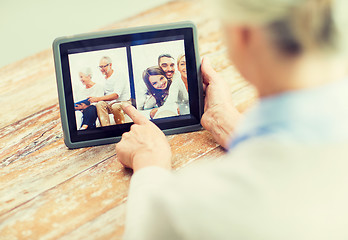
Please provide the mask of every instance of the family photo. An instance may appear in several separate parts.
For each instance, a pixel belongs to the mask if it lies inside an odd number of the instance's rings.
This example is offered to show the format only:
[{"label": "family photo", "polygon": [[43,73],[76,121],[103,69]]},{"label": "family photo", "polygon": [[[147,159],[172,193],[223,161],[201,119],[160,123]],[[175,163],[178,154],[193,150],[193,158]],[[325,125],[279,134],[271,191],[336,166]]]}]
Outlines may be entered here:
[{"label": "family photo", "polygon": [[184,44],[184,40],[171,41],[134,46],[131,47],[133,65],[136,101],[137,109],[149,119],[155,119],[183,115],[190,114],[186,65]]},{"label": "family photo", "polygon": [[92,129],[98,127],[103,127],[118,124],[122,124],[131,121],[121,108],[123,102],[131,102],[131,94],[126,51],[125,47],[122,48],[112,49],[73,54],[69,54],[69,60],[75,106],[76,125],[78,130]]},{"label": "family photo", "polygon": [[77,129],[80,130],[90,129],[131,122],[131,119],[126,115],[122,109],[122,103],[127,102],[134,105],[145,116],[149,119],[155,119],[190,114],[185,52],[184,45],[184,40],[176,40],[157,43],[139,45],[130,47],[131,51],[133,68],[134,86],[133,99],[131,92],[129,70],[126,47],[117,48],[79,53],[73,54],[69,54],[69,61],[71,76]]}]

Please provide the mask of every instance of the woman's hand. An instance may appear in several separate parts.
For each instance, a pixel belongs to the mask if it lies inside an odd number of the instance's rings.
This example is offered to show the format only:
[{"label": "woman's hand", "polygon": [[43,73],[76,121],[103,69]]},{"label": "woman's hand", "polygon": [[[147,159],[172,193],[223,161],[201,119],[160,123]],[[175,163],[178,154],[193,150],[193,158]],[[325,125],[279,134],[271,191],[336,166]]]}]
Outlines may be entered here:
[{"label": "woman's hand", "polygon": [[171,150],[168,142],[165,136],[161,130],[133,107],[131,104],[123,104],[122,107],[124,111],[134,122],[131,128],[130,132],[124,133],[120,142],[116,144],[116,151],[120,162],[126,167],[131,168],[135,171],[148,166],[158,166],[167,169],[171,169]]},{"label": "woman's hand", "polygon": [[229,90],[229,86],[219,77],[216,71],[212,68],[210,63],[208,59],[204,58],[202,62],[201,68],[203,81],[203,87],[205,91],[205,100],[204,113],[202,117],[201,122],[202,126],[211,133],[216,141],[223,147],[227,149],[230,143],[234,129],[237,123],[238,123],[242,116],[235,107],[231,98]]},{"label": "woman's hand", "polygon": [[88,101],[91,103],[93,103],[101,101],[101,98],[100,97],[96,97],[90,96],[89,98],[88,96]]}]

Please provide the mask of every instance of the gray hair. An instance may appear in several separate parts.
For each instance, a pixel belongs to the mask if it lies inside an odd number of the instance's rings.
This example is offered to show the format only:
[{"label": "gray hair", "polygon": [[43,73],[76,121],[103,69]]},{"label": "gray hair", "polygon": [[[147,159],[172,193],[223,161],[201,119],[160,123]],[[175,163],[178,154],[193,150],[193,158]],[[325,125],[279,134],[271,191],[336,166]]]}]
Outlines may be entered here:
[{"label": "gray hair", "polygon": [[107,64],[108,64],[112,63],[112,59],[108,56],[104,56],[100,59],[103,60],[103,59],[106,60]]},{"label": "gray hair", "polygon": [[348,35],[345,29],[348,24],[348,15],[346,12],[348,8],[348,0],[218,0],[218,12],[225,21],[239,24],[264,26],[270,33],[271,38],[279,48],[285,52],[291,53],[309,49],[322,50],[329,52],[341,52],[346,49]]},{"label": "gray hair", "polygon": [[93,74],[91,68],[89,67],[83,67],[85,68],[81,68],[79,72],[80,73],[84,74],[86,76],[90,76],[92,79]]}]

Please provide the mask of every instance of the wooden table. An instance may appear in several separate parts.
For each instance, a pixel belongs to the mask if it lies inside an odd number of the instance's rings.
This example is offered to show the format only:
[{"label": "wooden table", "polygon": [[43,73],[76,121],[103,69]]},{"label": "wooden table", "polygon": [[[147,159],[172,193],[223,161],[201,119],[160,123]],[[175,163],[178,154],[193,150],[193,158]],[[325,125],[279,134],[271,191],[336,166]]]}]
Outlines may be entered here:
[{"label": "wooden table", "polygon": [[[113,145],[109,145],[73,150],[68,150],[63,142],[53,62],[52,51],[48,49],[30,57],[6,66],[0,69],[0,217],[0,239],[114,239],[120,239],[124,231],[125,208],[129,183],[132,172],[123,168],[117,160]],[[238,74],[227,59],[226,48],[223,42],[222,30],[217,19],[214,19],[201,2],[193,0],[171,2],[123,21],[112,24],[102,29],[114,29],[187,20],[193,21],[198,26],[199,42],[199,51],[202,56],[209,56],[216,69],[230,85],[234,102],[241,111],[248,107],[255,99],[255,91]],[[175,172],[193,162],[209,156],[219,156],[224,153],[206,130],[197,132],[177,135],[168,137],[173,153],[172,164]]]}]

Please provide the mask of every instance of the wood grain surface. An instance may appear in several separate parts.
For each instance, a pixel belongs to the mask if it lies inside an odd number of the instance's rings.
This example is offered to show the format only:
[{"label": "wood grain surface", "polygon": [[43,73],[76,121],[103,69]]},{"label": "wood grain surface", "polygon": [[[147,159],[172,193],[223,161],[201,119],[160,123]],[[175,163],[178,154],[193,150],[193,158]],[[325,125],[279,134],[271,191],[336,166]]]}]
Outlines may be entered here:
[{"label": "wood grain surface", "polygon": [[[52,52],[48,49],[30,57],[6,66],[0,69],[0,218],[0,239],[120,239],[123,234],[127,194],[132,171],[123,168],[117,160],[113,145],[70,150],[64,145],[60,120]],[[215,68],[230,85],[234,103],[242,112],[256,100],[256,92],[238,74],[228,60],[221,27],[218,20],[214,18],[199,0],[171,2],[120,22],[112,24],[100,30],[122,28],[187,20],[191,20],[197,25],[199,38],[199,51],[202,56],[209,56]],[[208,132],[204,131],[168,136],[173,153],[172,164],[175,172],[196,161],[209,157],[213,158],[224,154],[223,150],[217,145]]]}]

